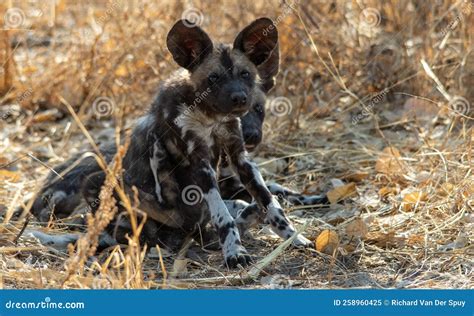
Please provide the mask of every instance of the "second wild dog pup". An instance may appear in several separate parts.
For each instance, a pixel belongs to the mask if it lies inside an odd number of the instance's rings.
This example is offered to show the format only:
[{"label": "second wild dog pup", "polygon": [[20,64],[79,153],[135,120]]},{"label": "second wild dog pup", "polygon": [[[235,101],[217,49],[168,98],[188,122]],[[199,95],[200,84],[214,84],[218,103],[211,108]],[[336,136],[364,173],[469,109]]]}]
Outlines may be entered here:
[{"label": "second wild dog pup", "polygon": [[[182,197],[167,196],[166,188],[159,185],[163,183],[159,178],[156,187],[157,195],[162,194],[165,201],[174,204],[184,218],[183,227],[190,231],[206,224],[209,219],[218,232],[226,264],[232,267],[238,264],[246,265],[251,259],[242,244],[236,222],[246,222],[246,218],[232,218],[219,192],[216,176],[216,169],[221,150],[227,154],[229,161],[245,186],[258,205],[266,214],[266,221],[270,224],[273,231],[283,238],[289,238],[296,232],[285,215],[277,199],[269,192],[255,164],[249,160],[244,145],[239,117],[248,112],[259,79],[257,67],[264,63],[278,44],[278,34],[272,20],[261,17],[242,30],[235,39],[233,46],[221,44],[214,45],[207,34],[199,26],[189,27],[189,22],[180,20],[171,29],[167,38],[167,45],[175,61],[188,71],[164,83],[152,107],[151,111],[145,119],[155,141],[159,141],[166,152],[168,161],[176,164],[173,177],[182,193],[186,188],[182,184],[193,183],[202,193],[202,202],[190,206]],[[133,169],[128,171],[132,177],[131,184],[140,188],[143,180],[135,176]],[[309,240],[300,235],[295,240],[295,245],[302,246],[312,244]],[[146,149],[156,147],[149,143]]]}]

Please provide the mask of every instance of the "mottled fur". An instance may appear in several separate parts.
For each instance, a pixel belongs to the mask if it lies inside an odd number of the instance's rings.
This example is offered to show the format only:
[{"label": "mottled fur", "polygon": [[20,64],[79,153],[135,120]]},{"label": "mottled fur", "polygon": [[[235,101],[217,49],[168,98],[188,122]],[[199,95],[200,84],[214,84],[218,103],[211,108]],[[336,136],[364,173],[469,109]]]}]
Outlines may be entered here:
[{"label": "mottled fur", "polygon": [[[262,18],[252,23],[237,36],[233,46],[212,43],[206,33],[198,27],[188,27],[190,22],[178,21],[168,34],[167,45],[176,62],[188,71],[179,71],[162,85],[149,113],[139,120],[133,132],[131,144],[124,159],[124,181],[127,188],[136,187],[139,191],[141,206],[152,220],[145,230],[145,240],[157,238],[160,226],[178,229],[190,233],[204,231],[209,221],[217,231],[227,266],[246,265],[251,260],[241,243],[239,230],[265,220],[278,235],[286,239],[293,235],[295,231],[276,199],[267,188],[255,164],[249,159],[245,146],[240,117],[245,115],[261,94],[273,86],[273,78],[278,70],[278,46],[278,34],[270,19]],[[244,206],[231,215],[220,193],[217,180],[217,165],[225,157],[256,204]],[[90,203],[97,200],[97,193],[103,181],[103,174],[91,160],[77,178],[83,184],[86,200]],[[33,212],[42,219],[46,219],[49,200],[43,193],[33,208]],[[197,186],[203,195],[196,203],[188,203],[182,196],[188,186]],[[122,238],[117,238],[117,226],[127,229],[127,222],[116,219],[113,231],[108,231],[119,243]],[[309,240],[298,235],[294,245],[310,245]],[[258,143],[262,140],[260,135],[252,135],[253,142]],[[53,185],[43,192],[54,192]],[[114,152],[114,148],[105,148],[105,152]],[[263,29],[273,29],[264,35]],[[77,194],[76,189],[65,194]]]}]

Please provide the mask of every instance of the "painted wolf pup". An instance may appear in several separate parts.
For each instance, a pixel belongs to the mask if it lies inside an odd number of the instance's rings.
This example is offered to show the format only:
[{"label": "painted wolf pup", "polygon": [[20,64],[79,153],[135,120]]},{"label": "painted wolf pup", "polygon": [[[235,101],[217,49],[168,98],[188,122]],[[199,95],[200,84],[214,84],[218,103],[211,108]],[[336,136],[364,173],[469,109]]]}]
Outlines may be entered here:
[{"label": "painted wolf pup", "polygon": [[[174,228],[180,228],[190,232],[206,225],[209,221],[217,230],[227,266],[233,267],[239,264],[246,265],[250,258],[240,241],[239,231],[236,224],[244,226],[251,222],[265,220],[280,237],[289,238],[295,231],[275,197],[270,194],[256,166],[248,159],[241,128],[240,117],[247,113],[261,91],[262,84],[273,86],[273,76],[278,66],[278,58],[270,58],[278,53],[278,32],[270,19],[262,18],[253,22],[238,34],[233,45],[214,44],[203,30],[187,21],[178,21],[168,33],[167,45],[175,61],[186,70],[179,71],[162,85],[149,113],[138,121],[134,130],[130,147],[124,159],[124,180],[127,186],[136,186],[140,193],[141,207],[145,205],[151,206],[145,210],[153,220]],[[232,166],[247,190],[257,203],[258,208],[249,208],[253,212],[241,212],[236,219],[231,216],[218,190],[216,175],[216,169],[223,152],[227,157],[228,163]],[[200,193],[198,203],[189,203],[183,195],[189,187],[198,188]],[[309,245],[310,241],[298,235],[293,244],[300,246]],[[80,172],[77,181],[87,181],[87,174]],[[171,169],[173,173],[163,177],[163,171]],[[43,201],[38,200],[38,206],[33,208],[40,211]],[[158,161],[159,155],[166,158]],[[105,150],[114,152],[114,148]],[[86,170],[90,174],[95,170]]]},{"label": "painted wolf pup", "polygon": [[[195,204],[189,205],[182,196],[175,196],[175,190],[166,190],[166,180],[159,179],[158,170],[153,169],[154,155],[148,156],[154,173],[156,188],[156,196],[162,195],[165,203],[171,203],[179,211],[183,221],[181,226],[191,231],[206,224],[209,220],[217,230],[223,251],[226,264],[232,267],[238,264],[246,265],[251,259],[240,240],[240,235],[236,223],[249,221],[244,217],[232,218],[219,192],[216,176],[216,169],[222,149],[226,154],[232,166],[261,211],[274,232],[286,239],[294,234],[295,230],[285,215],[278,201],[268,190],[255,164],[249,160],[244,144],[240,121],[240,117],[249,111],[253,95],[260,79],[258,67],[266,61],[278,44],[278,32],[272,21],[261,17],[242,30],[237,36],[232,46],[223,44],[214,44],[206,33],[197,26],[190,27],[190,22],[180,20],[171,29],[167,38],[167,45],[175,61],[186,70],[164,83],[142,127],[148,124],[149,139],[160,144],[149,143],[148,146],[131,148],[129,158],[143,157],[141,153],[161,146],[165,149],[168,162],[176,166],[171,177],[182,193],[191,185],[195,186],[202,195],[202,200]],[[132,176],[129,183],[140,188],[144,183],[139,170],[134,170],[134,166],[140,164],[132,164],[127,172]],[[295,240],[294,244],[300,246],[309,245],[310,241],[300,235]],[[252,221],[262,217],[251,214],[241,215],[252,215]],[[275,67],[268,63],[265,67]]]}]

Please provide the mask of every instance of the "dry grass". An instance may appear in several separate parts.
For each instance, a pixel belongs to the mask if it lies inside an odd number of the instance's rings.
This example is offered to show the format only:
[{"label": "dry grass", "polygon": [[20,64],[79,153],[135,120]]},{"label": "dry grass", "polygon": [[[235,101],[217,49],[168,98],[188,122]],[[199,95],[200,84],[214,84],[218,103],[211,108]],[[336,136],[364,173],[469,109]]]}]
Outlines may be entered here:
[{"label": "dry grass", "polygon": [[[0,30],[0,149],[0,219],[0,287],[7,288],[113,288],[291,287],[312,288],[349,287],[444,288],[472,288],[474,204],[473,150],[474,70],[472,3],[460,1],[429,2],[419,1],[299,1],[291,9],[279,1],[199,1],[146,3],[141,1],[83,2],[59,0],[53,8],[48,1],[8,1],[0,4],[0,24],[4,27],[12,7],[21,9],[20,20],[9,19],[16,27]],[[82,123],[97,142],[103,141],[105,130],[127,130],[138,116],[145,111],[160,81],[176,69],[164,44],[165,35],[172,23],[194,7],[206,30],[219,40],[232,41],[237,31],[257,16],[270,16],[277,22],[280,33],[282,62],[277,84],[269,99],[264,142],[257,152],[265,177],[307,193],[333,190],[335,185],[351,183],[348,194],[339,194],[341,201],[327,209],[288,208],[298,227],[307,226],[305,234],[314,238],[324,229],[332,229],[340,236],[337,251],[329,255],[312,250],[285,249],[276,260],[269,261],[261,273],[251,276],[247,270],[229,271],[223,268],[221,253],[207,253],[194,246],[178,255],[154,248],[147,256],[136,240],[141,224],[136,222],[128,247],[111,249],[94,260],[88,258],[98,232],[91,232],[88,239],[68,255],[52,252],[25,235],[17,238],[28,215],[18,221],[10,221],[11,212],[28,195],[37,191],[49,167],[90,146],[78,123]],[[280,242],[264,230],[252,232],[257,239],[245,243],[258,260],[265,259]],[[53,222],[43,230],[61,234],[65,229]],[[109,168],[112,177],[120,174],[120,157]],[[101,208],[113,214],[113,203],[103,198]],[[128,200],[128,212],[135,215],[136,203]],[[70,104],[77,114],[77,120],[71,116],[65,104]],[[105,197],[117,183],[103,188]],[[89,221],[108,221],[106,215]],[[30,218],[29,228],[38,225]]]}]

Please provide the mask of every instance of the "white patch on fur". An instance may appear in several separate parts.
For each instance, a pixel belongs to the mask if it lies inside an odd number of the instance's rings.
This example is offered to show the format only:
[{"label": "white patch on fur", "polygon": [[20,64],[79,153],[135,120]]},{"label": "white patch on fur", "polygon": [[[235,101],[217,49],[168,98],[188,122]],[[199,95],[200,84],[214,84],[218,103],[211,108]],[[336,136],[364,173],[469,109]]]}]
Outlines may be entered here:
[{"label": "white patch on fur", "polygon": [[[281,220],[286,220],[287,222],[286,228],[283,230],[281,230],[277,227],[271,226],[272,230],[279,236],[284,239],[287,239],[293,235],[296,231],[291,222],[287,219],[282,217],[279,210],[282,210],[281,206],[277,199],[272,195],[272,200],[267,206],[267,219],[271,220],[273,218],[277,218]],[[303,246],[307,246],[311,244],[311,241],[299,234],[293,242],[293,245],[298,247]]]},{"label": "white patch on fur", "polygon": [[60,251],[66,252],[68,244],[76,242],[81,236],[81,234],[68,234],[52,235],[44,233],[39,231],[33,230],[27,230],[25,235],[34,237],[34,238],[38,239],[41,244],[45,246],[53,248]]},{"label": "white patch on fur", "polygon": [[[211,188],[208,193],[204,194],[204,198],[208,206],[209,210],[211,214],[211,220],[215,226],[220,227],[224,226],[229,223],[234,221],[228,210],[217,189]],[[235,227],[230,229],[228,233],[222,246],[223,253],[226,258],[233,256],[236,256],[246,251],[241,245],[236,244],[236,241],[241,239],[237,227]],[[219,223],[219,218],[223,219]]]},{"label": "white patch on fur", "polygon": [[254,176],[254,178],[257,182],[260,185],[264,187],[266,186],[263,178],[256,164],[252,162],[248,161],[249,165],[250,163],[252,167],[252,172]]},{"label": "white patch on fur", "polygon": [[270,212],[270,209],[273,213],[275,211],[277,215],[278,214],[279,215],[277,211],[276,211],[277,209],[281,209],[281,206],[277,199],[273,196],[271,201],[267,206],[267,208]]},{"label": "white patch on fur", "polygon": [[239,212],[249,205],[250,204],[245,201],[241,200],[224,200],[224,202],[229,212],[234,219],[236,219],[238,216]]},{"label": "white patch on fur", "polygon": [[245,150],[239,154],[238,160],[238,164],[240,165],[244,165],[246,163],[250,163],[249,156],[248,152]]},{"label": "white patch on fur", "polygon": [[136,123],[136,126],[142,129],[147,129],[152,125],[153,121],[153,117],[150,115],[146,115],[139,118],[138,119]]},{"label": "white patch on fur", "polygon": [[223,218],[222,223],[226,223],[233,220],[232,216],[229,214],[228,210],[217,189],[213,188],[204,194],[204,198],[207,204],[211,214],[211,219],[214,223],[218,224],[219,217]]},{"label": "white patch on fur", "polygon": [[50,199],[50,200],[53,205],[58,203],[66,198],[67,196],[66,192],[62,191],[55,191],[52,195]]},{"label": "white patch on fur", "polygon": [[163,112],[163,118],[166,119],[169,117],[170,113],[167,108],[164,107],[162,110]]},{"label": "white patch on fur", "polygon": [[234,175],[234,172],[231,166],[227,166],[223,168],[218,169],[220,170],[219,171],[220,176],[225,178],[230,177]]},{"label": "white patch on fur", "polygon": [[159,163],[159,153],[160,149],[158,145],[158,141],[156,141],[153,146],[154,150],[153,153],[153,157],[150,158],[150,167],[155,179],[155,192],[157,196],[159,202],[162,203],[163,199],[161,193],[161,188],[158,175]]},{"label": "white patch on fur", "polygon": [[187,146],[187,153],[190,154],[192,153],[195,147],[195,142],[193,141],[188,141]]},{"label": "white patch on fur", "polygon": [[180,153],[179,149],[177,148],[177,144],[173,141],[171,139],[167,139],[165,144],[166,146],[166,148],[171,155],[178,156]]},{"label": "white patch on fur", "polygon": [[282,194],[283,196],[292,195],[297,195],[298,193],[290,189],[276,183],[269,183],[271,184],[267,184],[267,187],[272,194],[277,195],[278,195]]},{"label": "white patch on fur", "polygon": [[311,205],[319,204],[323,203],[325,196],[324,194],[320,195],[304,195],[284,186],[280,185],[276,183],[267,184],[267,187],[272,194],[284,198],[292,204]]},{"label": "white patch on fur", "polygon": [[213,120],[208,117],[197,108],[190,110],[184,104],[179,107],[179,114],[176,121],[177,125],[181,130],[181,137],[184,139],[187,132],[190,131],[192,132],[203,141],[205,142],[208,147],[210,147],[213,145],[214,141],[212,137],[212,131],[216,124],[214,120]]}]

